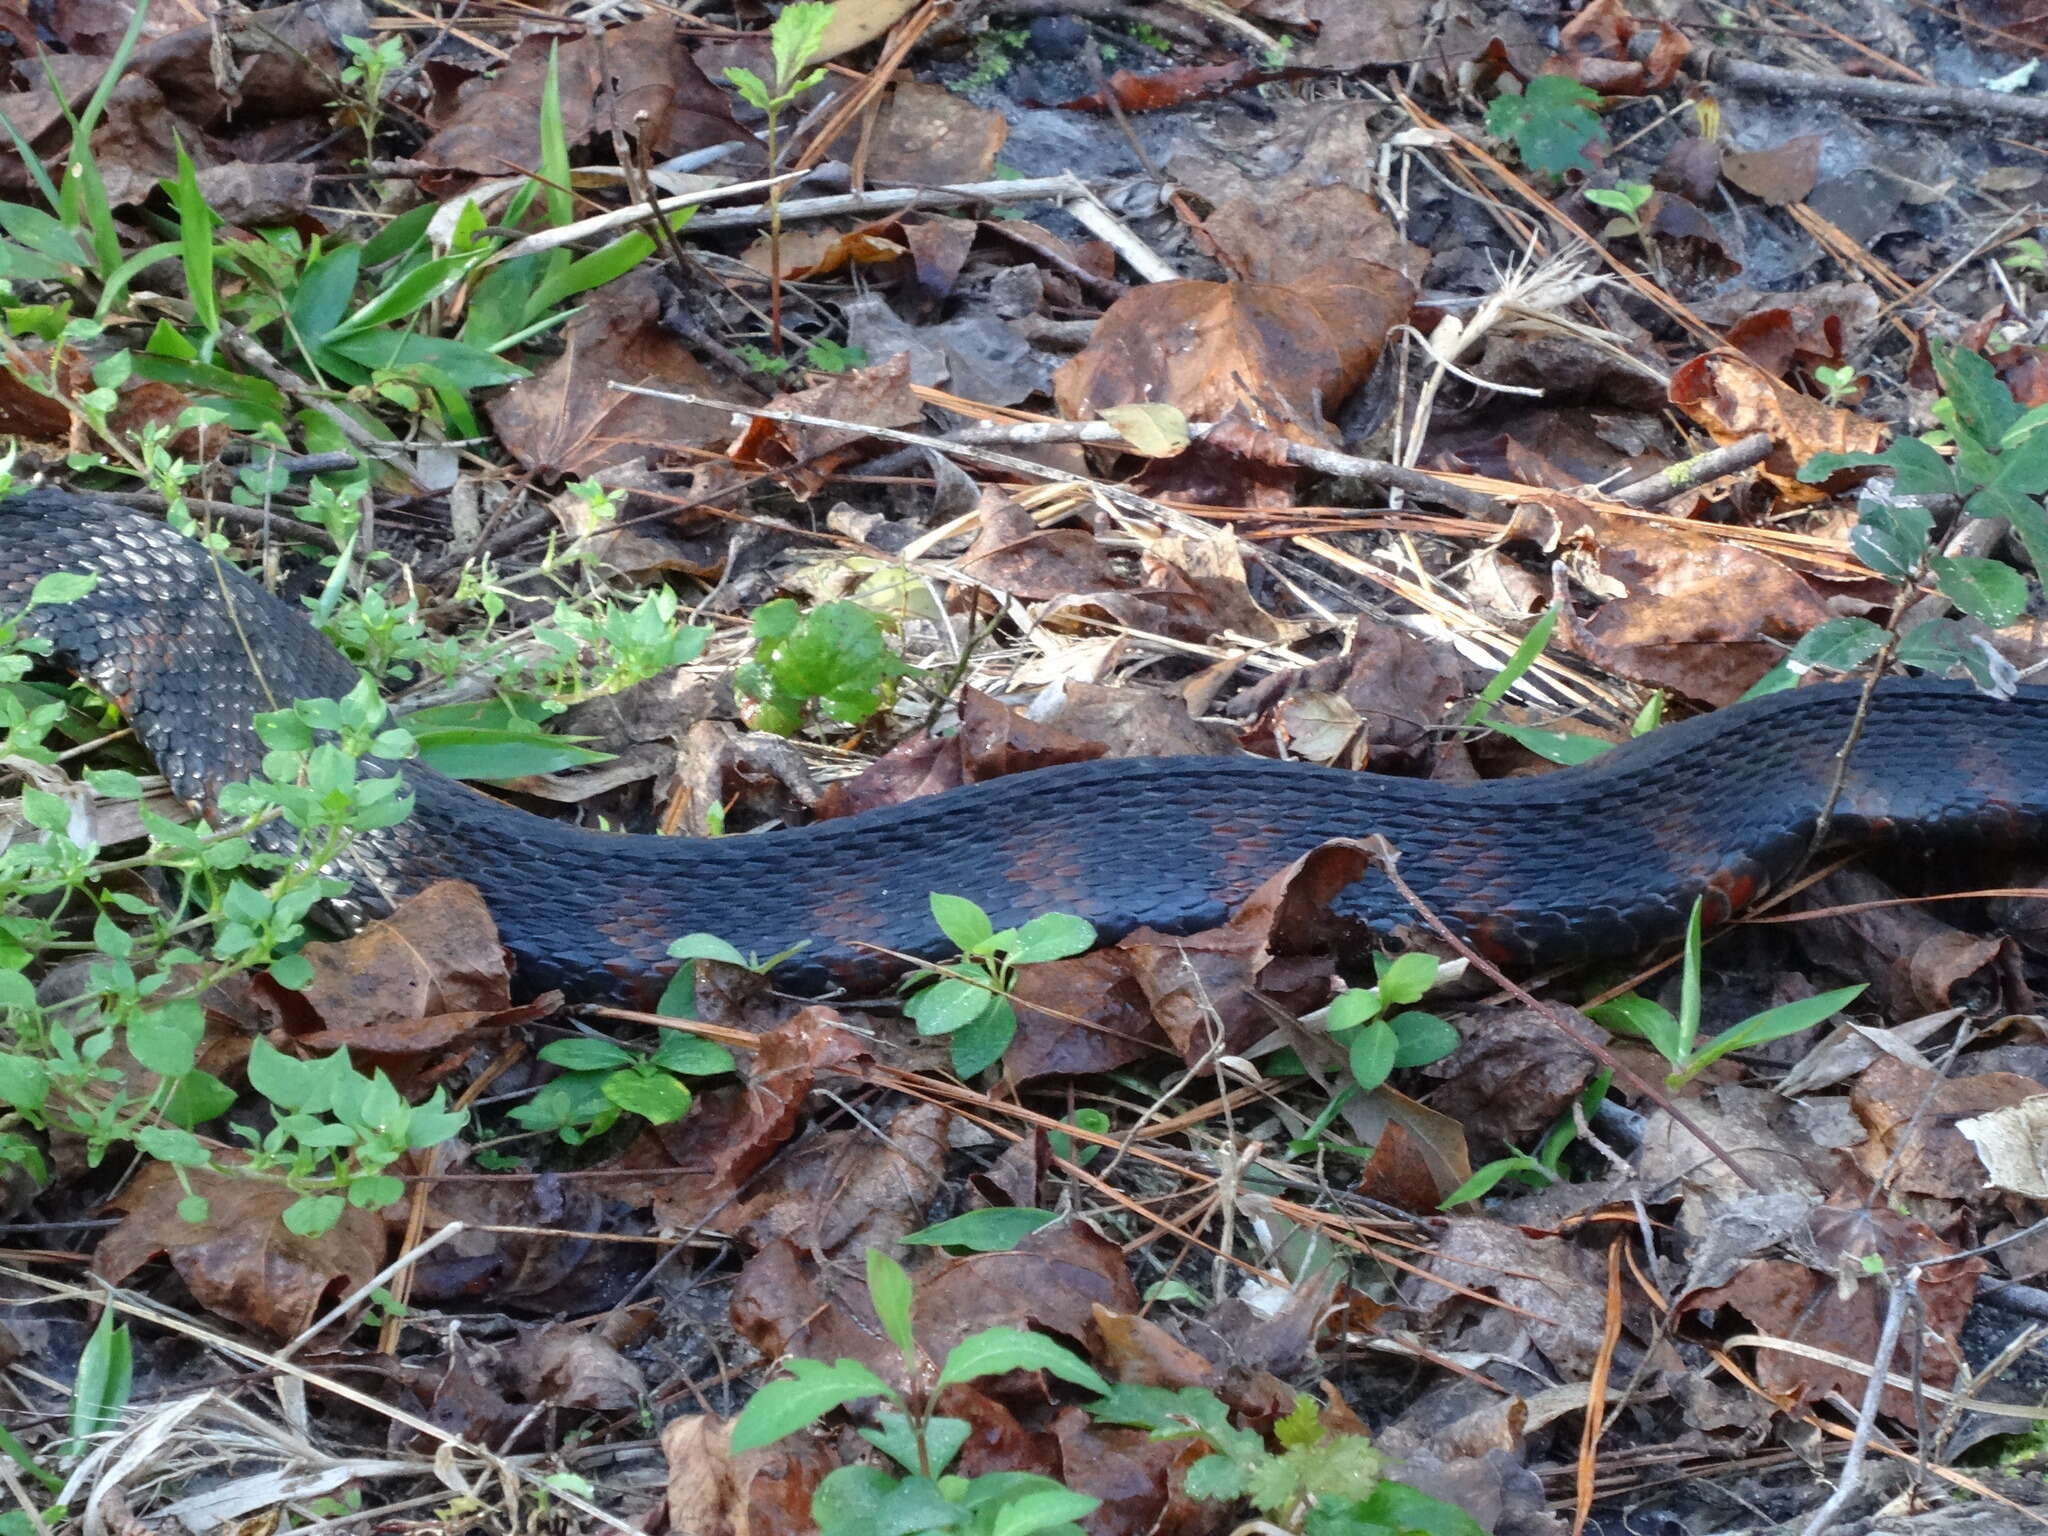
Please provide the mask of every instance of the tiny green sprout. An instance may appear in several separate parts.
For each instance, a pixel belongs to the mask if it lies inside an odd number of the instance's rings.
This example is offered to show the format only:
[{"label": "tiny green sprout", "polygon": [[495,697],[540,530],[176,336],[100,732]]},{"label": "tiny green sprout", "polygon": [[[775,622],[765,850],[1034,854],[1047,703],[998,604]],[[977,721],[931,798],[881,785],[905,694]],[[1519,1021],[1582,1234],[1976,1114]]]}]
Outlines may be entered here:
[{"label": "tiny green sprout", "polygon": [[1623,182],[1613,189],[1591,188],[1584,193],[1588,202],[1615,212],[1616,216],[1603,228],[1603,239],[1644,238],[1646,230],[1641,213],[1654,195],[1654,189],[1648,184]]},{"label": "tiny green sprout", "polygon": [[1819,366],[1814,369],[1814,375],[1825,391],[1824,397],[1826,404],[1839,405],[1858,392],[1857,371],[1852,365]]},{"label": "tiny green sprout", "polygon": [[2008,254],[2001,259],[2001,264],[2011,271],[2036,274],[2048,274],[2048,250],[2040,239],[2032,237],[2023,237],[2012,242]]},{"label": "tiny green sprout", "polygon": [[[767,160],[771,171],[779,167],[781,114],[795,99],[827,78],[825,68],[805,69],[822,45],[835,8],[821,0],[796,0],[784,6],[769,29],[774,78],[772,85],[744,67],[728,67],[724,76],[746,102],[767,116]],[[781,289],[783,265],[780,258],[782,184],[778,184],[769,190],[770,278],[770,354],[779,358],[782,347]]]},{"label": "tiny green sprout", "polygon": [[826,337],[810,345],[804,354],[810,366],[820,371],[832,374],[842,374],[866,365],[869,357],[862,347],[843,345]]}]

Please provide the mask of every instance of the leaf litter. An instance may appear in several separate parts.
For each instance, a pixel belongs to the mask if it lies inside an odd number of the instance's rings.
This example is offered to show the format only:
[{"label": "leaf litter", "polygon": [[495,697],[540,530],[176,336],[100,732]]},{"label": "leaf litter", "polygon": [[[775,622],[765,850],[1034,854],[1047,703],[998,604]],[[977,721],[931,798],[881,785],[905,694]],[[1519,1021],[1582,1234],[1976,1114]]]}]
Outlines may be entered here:
[{"label": "leaf litter", "polygon": [[[220,290],[235,321],[204,360],[146,340],[193,321],[193,295],[165,251],[110,292],[99,254],[41,220],[29,162],[0,169],[9,311],[0,428],[23,441],[16,476],[158,429],[200,467],[190,495],[243,533],[310,498],[233,474],[265,422],[297,451],[377,444],[366,539],[443,632],[476,612],[455,571],[488,556],[523,626],[550,584],[665,588],[712,629],[702,656],[563,717],[609,764],[490,775],[530,809],[631,829],[742,836],[1093,757],[1247,752],[1448,781],[1512,776],[1746,693],[1822,627],[1907,604],[1857,540],[1858,475],[1801,469],[2046,402],[2034,21],[2011,6],[1664,14],[1599,0],[1553,19],[1499,4],[959,7],[839,0],[809,90],[770,118],[725,71],[773,79],[772,4],[620,15],[572,7],[154,6],[125,49],[126,8],[64,0],[7,16],[0,109],[47,177],[64,175],[75,116],[111,81],[89,130],[111,237],[127,252],[166,236],[182,151],[223,240],[259,239],[296,260],[435,208],[442,255],[534,186],[559,223],[600,215],[645,245],[533,336],[481,358],[445,348],[502,295],[467,283],[414,311],[386,369],[312,378],[265,351],[264,277],[239,265]],[[887,998],[785,999],[738,956],[683,960],[694,996],[663,1024],[515,996],[495,933],[466,886],[439,887],[353,939],[309,947],[311,987],[221,986],[206,998],[202,1060],[241,1090],[252,1049],[349,1054],[415,1100],[445,1088],[473,1118],[461,1137],[399,1159],[403,1199],[297,1235],[284,1185],[152,1161],[113,1174],[75,1129],[47,1133],[42,1178],[9,1165],[5,1427],[54,1457],[96,1285],[117,1288],[141,1349],[131,1413],[194,1389],[183,1338],[290,1355],[306,1393],[279,1416],[241,1381],[200,1387],[275,1433],[242,1448],[278,1473],[270,1504],[226,1497],[207,1410],[177,1421],[159,1473],[106,1480],[95,1496],[213,1530],[236,1509],[355,1522],[408,1507],[402,1471],[314,1478],[367,1434],[515,1524],[545,1475],[578,1529],[805,1530],[827,1474],[873,1453],[871,1403],[761,1450],[731,1451],[730,1419],[789,1356],[905,1373],[861,1266],[871,1250],[904,1255],[928,1359],[994,1327],[1045,1336],[1122,1384],[1213,1394],[1228,1425],[1273,1443],[1304,1392],[1324,1436],[1372,1436],[1399,1478],[1502,1534],[1672,1521],[1697,1529],[1808,1529],[1876,1512],[1908,1531],[1963,1494],[2039,1526],[2040,1241],[2048,1054],[2026,897],[1916,904],[1928,894],[2031,887],[2027,867],[1839,872],[1707,946],[1703,1034],[1851,981],[1871,988],[1846,1014],[1666,1085],[1671,1063],[1579,1010],[1627,992],[1683,1012],[1679,973],[1544,978],[1518,996],[1451,966],[1425,1001],[1454,1044],[1364,1086],[1326,1011],[1345,990],[1386,984],[1326,910],[1372,853],[1338,843],[1269,879],[1223,926],[1021,967],[1012,1044],[976,1085]],[[966,1425],[959,1475],[1037,1474],[1088,1497],[1091,1534],[1229,1530],[1195,1442],[1108,1423],[1060,1376],[1018,1369],[945,1387],[936,1408]],[[904,667],[888,686],[782,696],[772,738],[741,683],[764,603],[856,604]],[[695,1040],[732,1051],[667,1122],[629,1114],[569,1142],[505,1112],[550,1091],[634,1095]],[[1964,608],[1963,642],[2023,670],[2043,659],[2034,602]],[[552,1051],[594,1027],[649,1054],[601,1091]],[[2022,440],[1986,471],[2024,534],[2047,483]],[[788,173],[795,179],[663,222],[646,205]],[[999,1245],[915,1241],[942,1222],[1009,1213]],[[74,336],[33,309],[66,297],[107,327]],[[1739,82],[1764,64],[1797,70],[1808,99]],[[1942,359],[1951,344],[1988,358],[1971,398]],[[1553,642],[1522,671],[1509,658],[1547,609]],[[1883,107],[1849,89],[1873,73],[1906,92]]]}]

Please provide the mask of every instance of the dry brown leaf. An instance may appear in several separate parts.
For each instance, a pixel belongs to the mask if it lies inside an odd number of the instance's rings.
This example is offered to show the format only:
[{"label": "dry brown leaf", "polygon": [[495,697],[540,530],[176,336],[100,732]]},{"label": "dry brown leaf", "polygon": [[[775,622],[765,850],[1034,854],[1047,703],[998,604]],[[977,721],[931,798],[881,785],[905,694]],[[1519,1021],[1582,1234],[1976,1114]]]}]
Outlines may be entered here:
[{"label": "dry brown leaf", "polygon": [[998,157],[1007,140],[1008,124],[1000,111],[976,105],[943,86],[902,79],[894,85],[876,117],[868,150],[870,165],[885,167],[892,183],[939,186],[986,181],[994,175]]},{"label": "dry brown leaf", "polygon": [[958,562],[961,571],[998,592],[1027,601],[1040,601],[1084,593],[1096,593],[1129,585],[1116,574],[1107,551],[1086,527],[1039,528],[1029,513],[1003,491],[990,486],[981,492],[974,543]]},{"label": "dry brown leaf", "polygon": [[702,72],[672,21],[658,16],[594,34],[580,30],[530,33],[511,46],[510,57],[487,74],[479,74],[430,107],[427,119],[436,131],[416,152],[417,159],[448,172],[495,177],[540,169],[541,99],[551,66],[556,72],[562,132],[572,153],[594,136],[607,136],[617,127],[632,135],[652,163],[686,152],[748,138],[732,114],[727,95]]},{"label": "dry brown leaf", "polygon": [[2009,1106],[1957,1121],[1955,1129],[1974,1146],[1991,1185],[2031,1199],[2048,1199],[2048,1095],[2035,1095]]},{"label": "dry brown leaf", "polygon": [[1873,453],[1882,447],[1888,433],[1880,424],[1855,412],[1826,404],[1783,385],[1743,354],[1722,350],[1691,359],[1672,376],[1669,397],[1724,444],[1758,431],[1770,434],[1774,447],[1760,469],[1784,499],[1798,506],[1825,499],[1823,488],[1797,480],[1798,468],[1822,452]]},{"label": "dry brown leaf", "polygon": [[1133,290],[1105,312],[1088,347],[1055,375],[1054,392],[1063,418],[1085,421],[1105,406],[1149,402],[1169,402],[1194,421],[1216,422],[1231,416],[1301,443],[1334,442],[1328,416],[1371,372],[1389,330],[1407,317],[1414,285],[1397,271],[1373,262],[1355,260],[1330,266],[1298,284],[1166,282]]},{"label": "dry brown leaf", "polygon": [[729,1201],[747,1180],[794,1134],[804,1102],[819,1075],[854,1064],[866,1056],[867,1044],[846,1028],[835,1010],[815,1005],[803,1009],[784,1026],[764,1034],[746,1067],[743,1086],[704,1094],[685,1120],[653,1132],[666,1151],[675,1172],[651,1178],[644,1188],[663,1231],[687,1231]]},{"label": "dry brown leaf", "polygon": [[[1845,912],[1800,923],[1797,933],[1804,950],[1817,961],[1871,981],[1874,1002],[1889,1016],[1912,1018],[1960,1004],[1994,1004],[2000,996],[2004,969],[2018,959],[2010,938],[1984,937],[1959,930],[1928,907],[1900,905]],[[1831,874],[1807,895],[1805,903],[1816,908],[1849,907],[1895,899],[1898,893],[1883,880],[1862,870],[1848,869]]]},{"label": "dry brown leaf", "polygon": [[[1922,1223],[1879,1207],[1869,1211],[1828,1207],[1811,1212],[1806,1237],[1808,1264],[1775,1259],[1751,1263],[1726,1285],[1682,1296],[1677,1307],[1684,1312],[1731,1305],[1762,1333],[1820,1347],[1866,1363],[1874,1357],[1887,1307],[1887,1288],[1863,1271],[1865,1258],[1881,1261],[1887,1274],[1913,1264],[1923,1265],[1918,1290],[1928,1340],[1922,1351],[1905,1350],[1891,1368],[1911,1373],[1916,1365],[1927,1384],[1945,1390],[1955,1381],[1962,1351],[1955,1344],[1974,1297],[1982,1260],[1941,1261],[1953,1249]],[[1755,1374],[1762,1389],[1785,1409],[1797,1408],[1836,1392],[1859,1403],[1867,1380],[1862,1374],[1784,1351],[1758,1350]],[[1919,1422],[1912,1392],[1888,1386],[1881,1411],[1910,1425]],[[1932,1420],[1940,1418],[1940,1407],[1930,1404]]]},{"label": "dry brown leaf", "polygon": [[[1454,1054],[1421,1070],[1441,1085],[1429,1096],[1431,1107],[1466,1126],[1482,1158],[1496,1155],[1505,1147],[1528,1148],[1569,1108],[1598,1069],[1591,1056],[1563,1036],[1549,1010],[1515,1006],[1451,1016],[1463,1039]],[[1578,1026],[1596,1039],[1599,1031],[1587,1019],[1574,1015]]]},{"label": "dry brown leaf", "polygon": [[2001,1071],[1945,1080],[1884,1055],[1859,1077],[1851,1094],[1852,1108],[1870,1132],[1869,1139],[1853,1150],[1859,1166],[1873,1181],[1892,1167],[1892,1187],[1909,1194],[1966,1199],[1984,1191],[1984,1170],[1970,1141],[1957,1129],[1957,1121],[2017,1105],[2048,1090],[2031,1078]]},{"label": "dry brown leaf", "polygon": [[855,50],[880,37],[915,8],[919,0],[834,0],[832,11],[812,61],[823,62]]},{"label": "dry brown leaf", "polygon": [[661,322],[661,283],[651,270],[643,266],[588,296],[581,311],[563,329],[563,352],[534,377],[520,381],[485,408],[504,446],[530,471],[580,476],[642,458],[657,460],[675,447],[712,444],[730,432],[728,412],[612,390],[613,381],[713,398],[731,398],[737,386],[711,375]]},{"label": "dry brown leaf", "polygon": [[1119,1313],[1098,1305],[1092,1311],[1102,1345],[1099,1356],[1106,1374],[1119,1383],[1176,1389],[1217,1385],[1218,1375],[1215,1365],[1156,1323],[1139,1316]]},{"label": "dry brown leaf", "polygon": [[1300,1015],[1326,1001],[1335,968],[1329,952],[1343,925],[1329,915],[1329,903],[1368,869],[1370,857],[1361,843],[1335,839],[1282,867],[1238,902],[1230,902],[1231,914],[1221,926],[1178,938],[1139,927],[1115,947],[1132,958],[1134,975],[1147,995],[1154,1018],[1189,1065],[1209,1059],[1211,1051],[1240,1052],[1272,1029],[1274,1005]]},{"label": "dry brown leaf", "polygon": [[323,1051],[344,1047],[395,1068],[392,1059],[458,1049],[551,1012],[561,1001],[555,992],[515,1008],[511,1001],[511,971],[491,915],[472,885],[444,879],[402,902],[392,913],[344,941],[310,943],[301,951],[314,973],[310,985],[294,992],[260,980],[258,993],[291,1036],[304,1048]]},{"label": "dry brown leaf", "polygon": [[[808,496],[823,487],[847,460],[863,452],[870,438],[858,429],[800,426],[753,416],[728,451],[732,461],[752,470],[784,470],[783,479],[800,495]],[[909,358],[901,355],[879,365],[829,377],[822,383],[780,400],[777,407],[791,412],[888,427],[907,427],[921,420],[921,405],[911,392]]]},{"label": "dry brown leaf", "polygon": [[1601,516],[1580,522],[1584,532],[1566,542],[1573,563],[1581,572],[1591,565],[1589,581],[1615,597],[1581,622],[1567,608],[1557,634],[1568,647],[1617,675],[1722,706],[1733,702],[1784,656],[1784,647],[1829,617],[1825,603],[1797,573],[1771,556],[1724,540]]},{"label": "dry brown leaf", "polygon": [[1002,1058],[1004,1079],[1018,1085],[1051,1076],[1079,1076],[1110,1071],[1164,1052],[1169,1041],[1152,1020],[1144,991],[1133,974],[1130,958],[1112,949],[1073,958],[1033,965],[1020,969],[1012,995],[1018,1022],[1017,1036]]},{"label": "dry brown leaf", "polygon": [[1423,1316],[1438,1320],[1454,1315],[1470,1326],[1482,1324],[1487,1308],[1447,1288],[1451,1285],[1494,1296],[1530,1315],[1515,1320],[1552,1365],[1568,1377],[1578,1378],[1589,1372],[1600,1349],[1606,1314],[1605,1287],[1591,1273],[1592,1260],[1567,1239],[1535,1238],[1490,1217],[1453,1217],[1446,1220],[1425,1268],[1436,1278],[1413,1281],[1406,1287],[1409,1301]]},{"label": "dry brown leaf", "polygon": [[300,1197],[278,1181],[228,1177],[202,1169],[187,1170],[193,1192],[208,1200],[205,1219],[188,1223],[177,1209],[187,1192],[171,1165],[150,1162],[110,1204],[126,1213],[119,1224],[102,1237],[93,1253],[92,1270],[102,1281],[120,1285],[153,1258],[166,1257],[195,1300],[210,1311],[276,1338],[294,1337],[336,1302],[373,1276],[383,1266],[386,1247],[384,1224],[375,1213],[348,1206],[333,1229],[316,1237],[301,1237],[286,1229],[281,1214]]},{"label": "dry brown leaf", "polygon": [[946,1176],[949,1112],[943,1105],[911,1103],[898,1113],[879,1137],[870,1127],[813,1134],[774,1159],[746,1187],[746,1197],[719,1213],[716,1223],[756,1249],[786,1237],[813,1255],[846,1256],[889,1245],[923,1225]]},{"label": "dry brown leaf", "polygon": [[[936,1255],[913,1263],[916,1333],[922,1350],[939,1360],[962,1338],[989,1326],[1046,1329],[1085,1345],[1091,1340],[1095,1305],[1121,1313],[1137,1312],[1139,1299],[1120,1248],[1080,1221],[1065,1220],[1031,1233],[1012,1250],[955,1257]],[[747,1263],[734,1287],[731,1308],[735,1328],[766,1355],[797,1354],[830,1360],[844,1356],[862,1361],[891,1381],[901,1376],[902,1359],[877,1322],[863,1283],[834,1271],[823,1277],[810,1260],[786,1240],[776,1240]]]},{"label": "dry brown leaf", "polygon": [[1804,135],[1766,149],[1726,151],[1722,161],[1724,178],[1772,207],[1779,207],[1804,201],[1811,193],[1817,181],[1822,135]]}]

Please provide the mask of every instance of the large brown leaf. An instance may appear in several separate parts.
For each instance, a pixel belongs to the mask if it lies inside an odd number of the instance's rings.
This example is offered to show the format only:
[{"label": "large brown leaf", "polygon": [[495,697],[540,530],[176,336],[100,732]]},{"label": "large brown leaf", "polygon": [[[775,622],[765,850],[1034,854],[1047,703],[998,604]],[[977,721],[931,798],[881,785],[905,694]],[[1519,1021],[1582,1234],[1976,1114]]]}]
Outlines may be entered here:
[{"label": "large brown leaf", "polygon": [[194,1299],[211,1311],[276,1338],[294,1337],[331,1305],[375,1274],[385,1261],[385,1225],[376,1214],[349,1206],[333,1229],[316,1237],[299,1237],[284,1226],[281,1213],[299,1197],[278,1181],[226,1177],[203,1170],[189,1170],[193,1192],[208,1200],[205,1219],[188,1223],[177,1209],[187,1192],[169,1164],[149,1163],[113,1203],[126,1213],[122,1221],[102,1238],[93,1256],[93,1272],[108,1283],[121,1284],[152,1258],[167,1257]]},{"label": "large brown leaf", "polygon": [[1199,422],[1233,417],[1301,443],[1333,443],[1329,416],[1371,372],[1390,329],[1406,318],[1415,291],[1406,276],[1377,263],[1355,260],[1329,266],[1296,284],[1167,282],[1134,289],[1105,312],[1088,347],[1055,375],[1054,394],[1063,417],[1088,420],[1110,405],[1168,402]]}]

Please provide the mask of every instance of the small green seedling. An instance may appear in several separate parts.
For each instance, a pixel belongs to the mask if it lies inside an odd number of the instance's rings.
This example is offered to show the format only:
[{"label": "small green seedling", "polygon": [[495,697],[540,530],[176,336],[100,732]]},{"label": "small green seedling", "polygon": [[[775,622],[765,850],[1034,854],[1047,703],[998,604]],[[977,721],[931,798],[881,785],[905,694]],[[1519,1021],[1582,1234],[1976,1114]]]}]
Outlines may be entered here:
[{"label": "small green seedling", "polygon": [[1210,1450],[1186,1469],[1183,1486],[1187,1495],[1204,1500],[1248,1501],[1264,1518],[1239,1529],[1330,1536],[1482,1536],[1484,1529],[1458,1508],[1386,1475],[1387,1458],[1364,1436],[1327,1427],[1315,1398],[1298,1394],[1293,1410],[1272,1427],[1279,1450],[1270,1450],[1260,1432],[1231,1425],[1227,1406],[1208,1388],[1170,1388],[1120,1384],[1090,1410],[1099,1421],[1146,1428],[1155,1440],[1194,1438]]},{"label": "small green seedling", "polygon": [[1827,1020],[1862,994],[1867,985],[1858,984],[1764,1010],[1703,1043],[1698,1037],[1701,1013],[1702,904],[1695,901],[1685,935],[1679,1013],[1675,1016],[1653,1000],[1631,993],[1586,1009],[1588,1016],[1612,1031],[1647,1040],[1673,1068],[1666,1081],[1673,1090],[1684,1086],[1700,1072],[1733,1051],[1753,1048],[1803,1031]]},{"label": "small green seedling", "polygon": [[839,1467],[824,1478],[813,1496],[810,1515],[823,1536],[871,1536],[878,1532],[945,1532],[968,1536],[1083,1536],[1078,1522],[1100,1507],[1100,1500],[1068,1489],[1051,1478],[1020,1472],[996,1472],[970,1478],[947,1472],[973,1430],[968,1421],[936,1414],[938,1395],[952,1385],[1018,1370],[1037,1370],[1100,1394],[1110,1386],[1086,1361],[1046,1335],[1008,1327],[990,1327],[960,1340],[939,1363],[926,1357],[913,1334],[913,1283],[900,1265],[879,1249],[868,1250],[867,1285],[881,1327],[901,1356],[900,1386],[885,1380],[867,1365],[844,1357],[832,1363],[798,1357],[787,1362],[792,1378],[764,1385],[733,1423],[729,1446],[734,1454],[766,1446],[856,1402],[880,1400],[876,1426],[863,1425],[859,1432],[899,1468],[859,1465]]},{"label": "small green seedling", "polygon": [[1412,953],[1393,957],[1375,954],[1376,985],[1344,991],[1329,1005],[1326,1027],[1331,1038],[1346,1048],[1351,1076],[1358,1089],[1368,1093],[1381,1086],[1396,1068],[1426,1065],[1452,1054],[1461,1042],[1456,1030],[1440,1016],[1406,1007],[1422,998],[1438,983],[1440,962],[1426,954]]},{"label": "small green seedling", "polygon": [[929,900],[939,929],[960,949],[959,958],[943,970],[919,970],[903,983],[910,992],[904,1008],[923,1036],[950,1036],[954,1071],[967,1081],[998,1061],[1015,1036],[1017,1021],[1011,998],[1018,967],[1082,954],[1096,943],[1096,930],[1085,919],[1069,914],[1045,913],[1015,928],[996,930],[986,911],[966,897],[934,893]]},{"label": "small green seedling", "polygon": [[1573,170],[1591,170],[1590,150],[1605,141],[1605,132],[1595,109],[1600,99],[1597,93],[1565,75],[1546,74],[1530,79],[1519,95],[1504,91],[1488,104],[1485,126],[1497,137],[1512,141],[1526,167],[1558,179]]},{"label": "small green seedling", "polygon": [[842,599],[824,603],[805,615],[791,599],[776,599],[757,608],[752,618],[756,655],[735,674],[735,688],[747,705],[744,713],[750,727],[790,737],[802,729],[813,710],[848,726],[864,722],[893,701],[896,683],[916,671],[889,647],[885,621],[860,603]]},{"label": "small green seedling", "polygon": [[1814,368],[1814,377],[1824,390],[1824,402],[1830,405],[1839,405],[1850,400],[1859,390],[1857,371],[1852,365],[1845,365],[1835,367],[1823,365]]},{"label": "small green seedling", "polygon": [[1641,214],[1654,195],[1654,188],[1648,184],[1623,182],[1613,189],[1591,188],[1584,193],[1588,203],[1608,209],[1616,214],[1603,229],[1603,238],[1645,238],[1647,233]]},{"label": "small green seedling", "polygon": [[[781,114],[795,99],[821,82],[828,72],[823,67],[806,71],[806,66],[822,45],[834,8],[820,0],[796,0],[784,5],[769,29],[774,78],[772,85],[744,67],[729,67],[723,73],[745,102],[767,115],[767,159],[771,171],[779,166]],[[780,210],[781,184],[769,189],[770,279],[770,351],[778,359],[783,350],[781,295],[783,265],[780,258]]]},{"label": "small green seedling", "polygon": [[[1900,589],[1900,603],[1926,576],[1964,614],[1993,630],[2015,623],[2026,607],[2030,585],[2019,571],[1997,559],[1939,554],[1932,546],[1933,516],[1920,502],[1932,496],[1959,499],[1969,517],[2007,519],[2037,573],[2048,570],[2048,513],[2041,501],[2048,480],[2048,405],[2024,409],[1983,357],[1936,342],[1929,353],[1944,392],[1933,408],[1941,432],[1896,438],[1882,453],[1818,454],[1800,468],[1800,479],[1816,483],[1848,468],[1878,467],[1891,471],[1893,499],[1865,496],[1849,540],[1853,550],[1872,571]],[[1962,671],[1987,693],[2008,694],[2017,677],[2011,664],[1977,634],[1951,618],[1927,619],[1896,635],[1867,619],[1848,615],[1818,625],[1748,693],[1751,697],[1791,687],[1806,670],[1852,670],[1883,654],[1938,676]],[[1952,457],[1938,450],[1953,445]]]},{"label": "small green seedling", "polygon": [[723,1046],[679,1030],[665,1030],[653,1049],[635,1048],[607,1038],[588,1036],[552,1042],[538,1052],[542,1060],[566,1070],[540,1089],[531,1100],[512,1109],[511,1117],[528,1130],[556,1133],[567,1144],[576,1145],[609,1131],[622,1113],[637,1114],[653,1125],[667,1125],[687,1114],[693,1097],[685,1078],[719,1076],[736,1070],[733,1058]]},{"label": "small green seedling", "polygon": [[[1568,1112],[1548,1132],[1534,1155],[1515,1150],[1478,1168],[1469,1178],[1440,1202],[1439,1209],[1445,1210],[1481,1198],[1506,1178],[1540,1188],[1562,1181],[1561,1163],[1564,1153],[1578,1135],[1578,1117]],[[1576,1105],[1581,1112],[1589,1116],[1604,1098],[1613,1076],[1610,1069],[1595,1076]]]},{"label": "small green seedling", "polygon": [[2048,274],[2048,250],[2040,239],[2032,237],[2024,237],[2011,243],[2008,254],[2001,259],[2001,264],[2011,271],[2037,275]]}]

